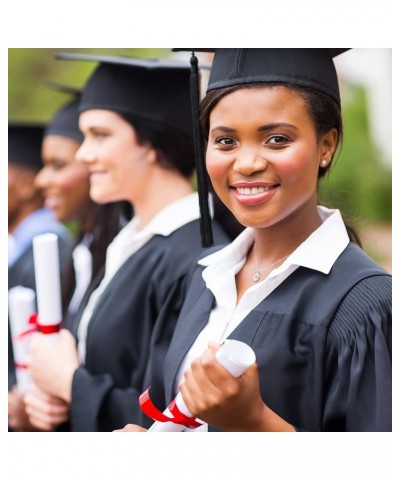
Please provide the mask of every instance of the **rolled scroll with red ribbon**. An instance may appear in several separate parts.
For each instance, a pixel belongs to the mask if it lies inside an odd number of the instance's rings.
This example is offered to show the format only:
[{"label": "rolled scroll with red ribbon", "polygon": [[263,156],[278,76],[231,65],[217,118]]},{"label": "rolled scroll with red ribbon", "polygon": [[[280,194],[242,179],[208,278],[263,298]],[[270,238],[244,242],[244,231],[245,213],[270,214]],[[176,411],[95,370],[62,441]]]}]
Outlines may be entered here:
[{"label": "rolled scroll with red ribbon", "polygon": [[33,242],[34,265],[39,322],[40,326],[39,331],[47,336],[50,340],[57,340],[62,318],[59,256],[58,241],[57,235],[52,233],[47,233],[34,237]]},{"label": "rolled scroll with red ribbon", "polygon": [[[151,401],[149,394],[149,388],[139,398],[140,407],[144,413],[154,420],[156,420],[154,424],[149,428],[148,432],[181,432],[186,428],[195,428],[204,424],[201,420],[194,418],[186,406],[180,392],[164,412],[159,411]],[[230,374],[236,378],[243,374],[246,369],[255,362],[255,354],[251,347],[244,343],[236,340],[226,340],[216,354],[217,360]]]},{"label": "rolled scroll with red ribbon", "polygon": [[28,333],[36,331],[36,326],[32,328],[32,319],[36,311],[35,300],[35,293],[33,289],[17,286],[10,289],[8,293],[9,314],[11,335],[17,384],[21,393],[26,393],[31,382],[31,379],[26,366],[26,361],[29,351],[29,346],[31,337]]}]

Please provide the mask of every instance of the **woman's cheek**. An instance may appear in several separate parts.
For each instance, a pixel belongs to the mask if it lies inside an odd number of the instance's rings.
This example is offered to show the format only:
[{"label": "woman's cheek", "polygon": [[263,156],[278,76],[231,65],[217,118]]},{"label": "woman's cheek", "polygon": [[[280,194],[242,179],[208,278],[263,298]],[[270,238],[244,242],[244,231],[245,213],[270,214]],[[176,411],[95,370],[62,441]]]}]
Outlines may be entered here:
[{"label": "woman's cheek", "polygon": [[206,168],[212,182],[218,182],[222,180],[226,176],[228,168],[227,161],[222,158],[220,154],[213,152],[207,152],[206,163]]},{"label": "woman's cheek", "polygon": [[88,169],[86,168],[73,168],[66,172],[62,179],[60,179],[60,183],[62,187],[68,190],[78,188],[85,187],[89,189],[90,182]]},{"label": "woman's cheek", "polygon": [[309,155],[304,154],[297,152],[293,152],[285,157],[281,156],[279,161],[275,162],[274,166],[277,173],[280,178],[285,180],[285,183],[291,184],[293,183],[297,183],[303,179],[308,179],[312,178],[312,163]]}]

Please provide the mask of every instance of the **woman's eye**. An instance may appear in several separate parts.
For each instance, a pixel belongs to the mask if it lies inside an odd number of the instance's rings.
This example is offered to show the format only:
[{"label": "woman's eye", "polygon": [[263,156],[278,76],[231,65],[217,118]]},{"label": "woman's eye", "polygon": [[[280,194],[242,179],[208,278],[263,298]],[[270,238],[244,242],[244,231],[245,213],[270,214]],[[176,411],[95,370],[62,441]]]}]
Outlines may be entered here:
[{"label": "woman's eye", "polygon": [[215,140],[216,145],[217,144],[223,146],[231,146],[235,144],[235,142],[232,138],[228,137],[220,137]]},{"label": "woman's eye", "polygon": [[85,139],[89,139],[100,140],[106,137],[107,136],[107,132],[103,131],[104,130],[90,129],[90,131],[86,134],[85,135]]},{"label": "woman's eye", "polygon": [[57,171],[63,169],[65,166],[65,162],[59,161],[55,160],[57,161],[53,161],[52,166],[53,169]]},{"label": "woman's eye", "polygon": [[286,136],[280,135],[274,135],[270,137],[269,136],[267,143],[274,145],[282,145],[288,142],[288,138]]},{"label": "woman's eye", "polygon": [[100,139],[102,139],[106,137],[108,135],[104,132],[95,132],[94,134],[95,138]]}]

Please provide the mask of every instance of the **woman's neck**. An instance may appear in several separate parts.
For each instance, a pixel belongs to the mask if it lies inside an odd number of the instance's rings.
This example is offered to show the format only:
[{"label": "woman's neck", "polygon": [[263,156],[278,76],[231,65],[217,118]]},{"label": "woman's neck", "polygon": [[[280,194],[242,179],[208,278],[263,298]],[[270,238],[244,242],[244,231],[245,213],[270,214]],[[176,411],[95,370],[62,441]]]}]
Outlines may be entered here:
[{"label": "woman's neck", "polygon": [[258,263],[268,263],[289,255],[303,242],[308,238],[310,234],[314,231],[321,225],[322,221],[319,215],[316,205],[307,207],[304,212],[294,214],[275,224],[266,228],[254,228],[255,240],[255,249],[257,256]]},{"label": "woman's neck", "polygon": [[189,179],[184,178],[181,174],[176,171],[157,168],[152,173],[143,195],[139,198],[132,194],[132,204],[136,214],[140,219],[140,227],[143,228],[149,223],[156,214],[168,205],[185,197],[193,192],[193,188]]}]

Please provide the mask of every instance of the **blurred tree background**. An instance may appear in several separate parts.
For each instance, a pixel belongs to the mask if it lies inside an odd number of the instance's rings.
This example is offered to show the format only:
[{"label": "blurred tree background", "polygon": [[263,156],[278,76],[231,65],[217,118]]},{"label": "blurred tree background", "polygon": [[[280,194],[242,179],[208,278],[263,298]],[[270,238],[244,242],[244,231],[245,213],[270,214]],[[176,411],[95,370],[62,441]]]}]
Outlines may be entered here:
[{"label": "blurred tree background", "polygon": [[90,61],[59,60],[54,58],[55,54],[60,52],[83,53],[102,55],[122,55],[147,58],[157,58],[170,56],[170,49],[62,49],[46,49],[12,48],[8,50],[9,121],[48,121],[57,109],[68,100],[66,94],[48,86],[48,82],[53,82],[72,87],[81,88],[97,64]]},{"label": "blurred tree background", "polygon": [[354,226],[359,234],[364,248],[374,259],[388,270],[392,271],[392,237],[391,233],[392,211],[392,176],[391,167],[384,162],[382,153],[372,139],[368,120],[366,90],[362,86],[349,84],[343,87],[346,93],[342,99],[344,130],[344,139],[342,148],[338,150],[334,164],[330,172],[323,180],[320,185],[319,197],[322,204],[340,209],[345,218]]},{"label": "blurred tree background", "polygon": [[[362,86],[344,81],[345,85],[341,84],[343,104],[344,130],[344,144],[329,175],[323,181],[320,186],[320,195],[321,203],[333,207],[340,208],[347,219],[357,227],[366,251],[391,272],[391,229],[392,207],[392,185],[391,168],[382,159],[382,154],[370,135],[367,108],[366,90]],[[76,88],[80,88],[95,67],[95,62],[64,60],[56,60],[53,55],[57,52],[69,52],[114,55],[123,55],[147,58],[163,58],[171,56],[171,49],[15,49],[9,49],[8,93],[9,121],[32,121],[47,122],[57,109],[68,100],[66,94],[48,86],[49,81]]]}]

